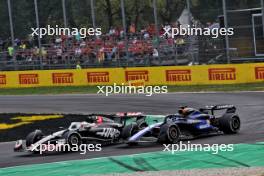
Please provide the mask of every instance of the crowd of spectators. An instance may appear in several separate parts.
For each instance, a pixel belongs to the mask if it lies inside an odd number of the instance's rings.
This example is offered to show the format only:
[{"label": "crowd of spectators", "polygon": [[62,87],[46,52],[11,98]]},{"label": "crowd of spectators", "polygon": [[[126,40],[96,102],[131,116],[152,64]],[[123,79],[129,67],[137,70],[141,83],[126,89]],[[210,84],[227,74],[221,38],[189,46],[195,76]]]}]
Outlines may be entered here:
[{"label": "crowd of spectators", "polygon": [[[79,63],[85,66],[102,64],[107,65],[116,64],[122,62],[133,65],[146,65],[146,61],[157,65],[166,60],[163,65],[170,65],[176,63],[168,61],[174,59],[175,54],[180,54],[184,52],[187,39],[181,36],[173,39],[168,36],[164,36],[163,27],[169,28],[172,27],[176,27],[180,24],[174,23],[176,24],[166,24],[161,27],[157,37],[154,25],[150,25],[145,28],[137,31],[135,25],[131,24],[127,31],[127,42],[121,27],[111,27],[108,32],[100,36],[94,37],[81,38],[79,35],[73,36],[56,36],[42,39],[42,46],[40,50],[38,47],[37,39],[30,36],[26,40],[15,39],[15,49],[9,39],[5,40],[0,39],[0,62],[5,62],[6,64],[14,62],[21,65],[29,65],[40,64],[44,65],[73,65]],[[162,57],[167,58],[161,60]]]}]

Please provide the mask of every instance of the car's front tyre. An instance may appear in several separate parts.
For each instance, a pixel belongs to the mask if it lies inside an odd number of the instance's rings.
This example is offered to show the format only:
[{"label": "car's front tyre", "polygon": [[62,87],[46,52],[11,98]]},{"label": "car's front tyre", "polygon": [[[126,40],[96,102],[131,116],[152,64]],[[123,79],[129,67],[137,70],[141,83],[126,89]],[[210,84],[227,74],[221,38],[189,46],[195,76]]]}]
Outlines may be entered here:
[{"label": "car's front tyre", "polygon": [[26,146],[29,147],[33,144],[42,139],[44,135],[41,130],[36,130],[32,132],[27,135],[26,140]]},{"label": "car's front tyre", "polygon": [[179,140],[180,135],[180,131],[179,127],[175,124],[163,124],[160,128],[160,132],[158,138],[158,142],[161,143],[168,143],[166,144],[170,143],[174,144],[178,142]]},{"label": "car's front tyre", "polygon": [[[26,136],[26,147],[29,147],[33,145],[31,144],[34,144],[40,140],[44,137],[44,135],[41,130],[36,130],[30,133]],[[34,153],[39,153],[39,151],[31,151]]]}]

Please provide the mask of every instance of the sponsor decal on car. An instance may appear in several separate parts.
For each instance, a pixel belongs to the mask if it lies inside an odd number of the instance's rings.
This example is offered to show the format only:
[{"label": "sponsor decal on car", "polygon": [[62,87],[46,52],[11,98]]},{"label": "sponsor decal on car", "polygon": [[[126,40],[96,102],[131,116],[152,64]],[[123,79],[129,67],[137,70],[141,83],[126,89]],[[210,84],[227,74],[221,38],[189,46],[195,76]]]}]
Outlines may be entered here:
[{"label": "sponsor decal on car", "polygon": [[117,130],[113,128],[103,128],[103,131],[101,132],[97,132],[97,134],[102,136],[103,137],[110,138],[108,137],[112,138],[117,137],[120,135],[120,132]]},{"label": "sponsor decal on car", "polygon": [[205,129],[210,127],[210,124],[209,123],[207,124],[198,125],[198,128],[201,129]]},{"label": "sponsor decal on car", "polygon": [[141,112],[119,112],[117,113],[116,114],[116,115],[121,117],[126,116],[139,116],[144,114]]}]

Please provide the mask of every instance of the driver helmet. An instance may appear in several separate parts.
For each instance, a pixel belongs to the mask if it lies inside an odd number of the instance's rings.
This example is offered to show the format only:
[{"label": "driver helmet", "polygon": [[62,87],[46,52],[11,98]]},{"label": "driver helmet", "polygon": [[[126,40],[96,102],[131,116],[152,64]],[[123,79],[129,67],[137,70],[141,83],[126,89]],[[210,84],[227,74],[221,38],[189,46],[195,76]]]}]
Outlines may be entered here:
[{"label": "driver helmet", "polygon": [[180,114],[184,116],[185,117],[186,117],[193,112],[194,112],[194,109],[193,108],[185,107],[180,107],[179,111],[177,112]]}]

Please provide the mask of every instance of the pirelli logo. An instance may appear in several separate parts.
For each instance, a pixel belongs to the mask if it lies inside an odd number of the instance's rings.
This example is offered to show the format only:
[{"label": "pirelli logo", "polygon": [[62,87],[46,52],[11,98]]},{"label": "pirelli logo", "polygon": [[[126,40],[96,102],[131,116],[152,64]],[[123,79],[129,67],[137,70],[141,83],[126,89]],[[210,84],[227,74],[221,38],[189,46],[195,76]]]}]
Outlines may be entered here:
[{"label": "pirelli logo", "polygon": [[54,73],[53,72],[52,77],[53,84],[64,84],[73,83],[74,81],[73,77],[73,73]]},{"label": "pirelli logo", "polygon": [[87,76],[88,83],[105,83],[110,81],[109,76],[109,72],[89,72],[88,71]]},{"label": "pirelli logo", "polygon": [[148,80],[149,82],[149,72],[147,70],[144,70],[140,71],[127,71],[125,72],[126,80],[127,81],[139,80],[143,80],[147,82]]},{"label": "pirelli logo", "polygon": [[191,75],[191,71],[190,69],[187,69],[183,70],[166,70],[166,81],[169,82],[180,82],[191,81],[192,79]]},{"label": "pirelli logo", "polygon": [[255,67],[255,78],[258,80],[264,80],[264,67]]},{"label": "pirelli logo", "polygon": [[236,69],[234,68],[213,68],[208,70],[209,74],[209,80],[213,80],[217,81],[222,80],[236,80]]},{"label": "pirelli logo", "polygon": [[0,75],[0,85],[6,85],[6,75]]},{"label": "pirelli logo", "polygon": [[34,84],[39,84],[39,81],[38,74],[19,74],[19,84],[23,84],[27,85]]}]

